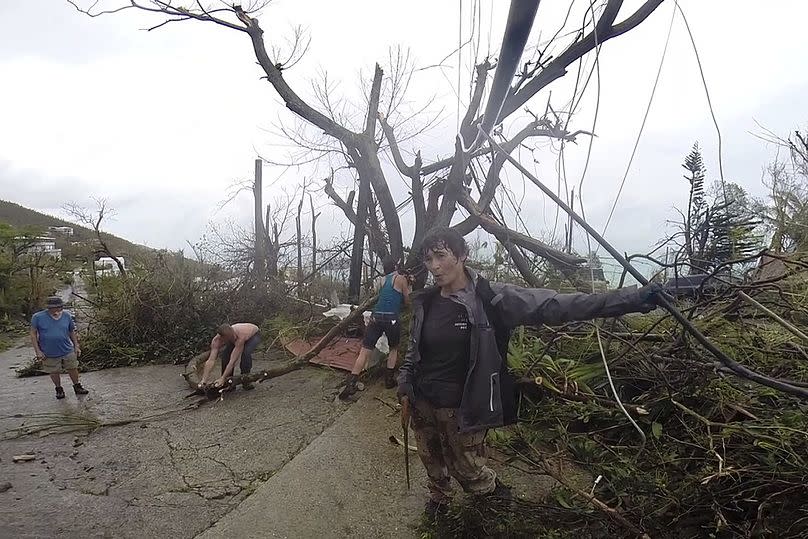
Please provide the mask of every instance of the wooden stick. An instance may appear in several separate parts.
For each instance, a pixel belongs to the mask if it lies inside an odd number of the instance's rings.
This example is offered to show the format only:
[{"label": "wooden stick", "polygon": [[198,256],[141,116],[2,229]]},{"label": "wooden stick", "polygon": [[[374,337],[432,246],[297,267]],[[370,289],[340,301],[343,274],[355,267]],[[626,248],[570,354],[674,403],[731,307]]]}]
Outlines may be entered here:
[{"label": "wooden stick", "polygon": [[738,291],[737,295],[744,300],[759,309],[770,317],[784,328],[807,343],[808,343],[808,336],[793,325],[742,291]]},{"label": "wooden stick", "polygon": [[582,498],[636,536],[644,538],[650,538],[646,533],[627,520],[618,510],[609,506],[597,498],[595,496],[575,487],[565,478],[563,474],[556,471],[546,458],[531,444],[528,444],[532,450],[541,460],[543,467],[548,474],[566,488],[579,497]]}]

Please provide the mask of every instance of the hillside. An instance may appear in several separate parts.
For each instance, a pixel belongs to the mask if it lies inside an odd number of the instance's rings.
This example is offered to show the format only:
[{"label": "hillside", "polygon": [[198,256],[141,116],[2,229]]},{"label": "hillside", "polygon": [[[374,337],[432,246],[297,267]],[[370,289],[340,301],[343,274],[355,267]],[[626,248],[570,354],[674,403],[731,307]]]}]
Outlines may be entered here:
[{"label": "hillside", "polygon": [[[49,226],[69,226],[74,228],[74,235],[69,239],[73,241],[88,242],[94,239],[94,232],[90,229],[62,219],[33,210],[12,202],[0,200],[0,222],[4,222],[18,228],[28,227],[41,228],[45,234]],[[124,239],[108,233],[101,233],[112,251],[121,256],[133,256],[151,250],[147,247],[135,244]]]}]

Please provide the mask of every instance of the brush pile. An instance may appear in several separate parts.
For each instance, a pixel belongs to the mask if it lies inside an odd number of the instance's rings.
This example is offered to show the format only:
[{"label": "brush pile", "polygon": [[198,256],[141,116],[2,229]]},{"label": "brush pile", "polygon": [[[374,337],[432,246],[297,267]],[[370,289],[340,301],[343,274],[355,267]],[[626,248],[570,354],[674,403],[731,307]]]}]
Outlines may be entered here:
[{"label": "brush pile", "polygon": [[[586,537],[808,537],[808,401],[736,377],[696,344],[666,312],[659,310],[651,314],[590,323],[516,331],[511,343],[509,365],[523,381],[519,426],[490,433],[489,442],[509,456],[511,464],[527,473],[548,474],[559,484],[541,505],[520,502],[507,517],[498,506],[460,506],[427,533],[442,537],[500,536],[505,537],[567,536]],[[776,258],[777,271],[757,270],[744,282],[676,301],[688,318],[729,356],[752,370],[808,388],[808,264],[804,258]],[[608,376],[600,347],[608,361]]]}]

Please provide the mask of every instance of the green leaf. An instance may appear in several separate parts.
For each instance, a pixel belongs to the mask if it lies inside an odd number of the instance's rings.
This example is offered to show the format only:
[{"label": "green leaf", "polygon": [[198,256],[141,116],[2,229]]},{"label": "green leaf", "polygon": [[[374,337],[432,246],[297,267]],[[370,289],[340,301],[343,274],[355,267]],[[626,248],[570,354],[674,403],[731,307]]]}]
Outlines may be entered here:
[{"label": "green leaf", "polygon": [[659,438],[661,436],[662,432],[662,424],[653,421],[651,431],[652,429],[652,433],[655,438]]}]

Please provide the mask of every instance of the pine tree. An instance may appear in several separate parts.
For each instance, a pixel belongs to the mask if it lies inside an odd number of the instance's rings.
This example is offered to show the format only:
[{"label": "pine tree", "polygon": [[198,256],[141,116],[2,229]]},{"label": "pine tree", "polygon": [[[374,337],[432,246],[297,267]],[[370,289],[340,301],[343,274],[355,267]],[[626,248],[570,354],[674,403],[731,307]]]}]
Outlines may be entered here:
[{"label": "pine tree", "polygon": [[704,186],[706,171],[699,146],[696,142],[682,165],[687,172],[684,176],[690,185],[687,213],[684,217],[684,249],[689,265],[689,275],[708,273],[722,264],[753,254],[760,246],[761,237],[755,232],[759,223],[753,216],[747,194],[739,185],[732,183],[714,184],[709,201]]},{"label": "pine tree", "polygon": [[706,206],[704,195],[704,183],[706,172],[698,142],[696,142],[682,165],[687,172],[684,177],[690,183],[690,190],[688,202],[688,208],[684,223],[685,249],[690,266],[689,274],[701,273],[705,263],[704,256],[709,235],[709,210]]},{"label": "pine tree", "polygon": [[743,188],[734,183],[728,182],[722,185],[716,184],[714,188],[715,194],[710,213],[710,244],[707,255],[712,268],[729,261],[739,259],[750,256],[761,248],[761,238],[756,229],[761,222],[754,217],[747,194]]}]

